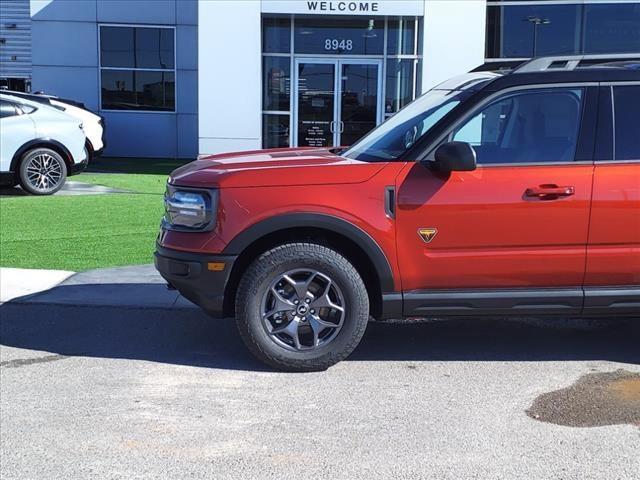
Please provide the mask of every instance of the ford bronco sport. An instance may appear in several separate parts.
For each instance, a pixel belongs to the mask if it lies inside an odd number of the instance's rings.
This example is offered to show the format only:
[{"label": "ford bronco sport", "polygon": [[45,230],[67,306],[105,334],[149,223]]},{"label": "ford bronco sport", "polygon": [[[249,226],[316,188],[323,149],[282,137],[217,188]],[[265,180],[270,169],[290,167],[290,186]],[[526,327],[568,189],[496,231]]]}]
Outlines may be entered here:
[{"label": "ford bronco sport", "polygon": [[560,317],[638,316],[640,309],[640,63],[588,64],[582,57],[537,58],[507,74],[473,73],[448,81],[428,92],[347,149],[281,149],[225,154],[202,158],[171,173],[165,199],[166,212],[157,244],[156,265],[163,277],[181,293],[215,317],[235,316],[242,339],[258,358],[275,368],[293,371],[323,370],[348,356],[360,342],[370,318],[481,316],[556,316]]}]

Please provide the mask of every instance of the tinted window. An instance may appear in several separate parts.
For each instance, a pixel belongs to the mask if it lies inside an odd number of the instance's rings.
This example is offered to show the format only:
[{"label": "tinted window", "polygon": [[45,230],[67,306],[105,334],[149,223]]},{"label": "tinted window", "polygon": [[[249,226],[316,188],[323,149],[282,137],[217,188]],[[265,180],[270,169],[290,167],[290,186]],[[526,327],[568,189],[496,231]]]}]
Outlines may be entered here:
[{"label": "tinted window", "polygon": [[175,104],[175,80],[173,72],[140,71],[120,70],[102,70],[101,78],[102,90],[102,109],[123,110],[137,109],[167,111],[173,111]]},{"label": "tinted window", "polygon": [[265,17],[263,20],[263,52],[272,53],[290,53],[291,45],[291,23],[289,18],[283,18]]},{"label": "tinted window", "polygon": [[640,107],[640,86],[630,86],[626,87],[614,87],[614,94],[615,122],[615,160],[636,160],[640,159],[640,122],[638,118]]},{"label": "tinted window", "polygon": [[416,23],[414,19],[397,18],[397,19],[388,19],[387,36],[387,51],[388,55],[398,55],[405,54],[410,55],[414,54],[415,44],[415,29]]},{"label": "tinted window", "polygon": [[100,28],[101,67],[138,68],[174,69],[174,33],[173,29],[164,28],[120,27],[105,26]]},{"label": "tinted window", "polygon": [[582,5],[512,5],[508,6],[489,6],[487,12],[487,43],[486,54],[487,58],[526,58],[535,56],[565,54],[574,54],[580,52],[580,32],[582,9]]},{"label": "tinted window", "polygon": [[263,115],[263,148],[273,148],[288,147],[290,142],[289,133],[290,118],[289,115],[267,115]]},{"label": "tinted window", "polygon": [[263,70],[264,74],[263,89],[263,109],[274,111],[288,111],[290,102],[290,57],[270,57],[263,57]]},{"label": "tinted window", "polygon": [[343,18],[296,18],[295,27],[295,53],[313,54],[380,55],[384,54],[384,19],[370,19],[365,17]]},{"label": "tinted window", "polygon": [[485,107],[454,132],[453,140],[471,143],[476,151],[478,163],[515,163],[572,161],[575,155],[581,115],[582,89],[546,89],[515,93],[504,96]]},{"label": "tinted window", "polygon": [[150,110],[175,111],[175,71],[174,30],[170,28],[102,26],[100,30],[101,90],[102,108],[113,110]]},{"label": "tinted window", "polygon": [[395,113],[413,100],[414,86],[414,75],[413,75],[415,60],[409,59],[391,59],[387,60],[386,79],[385,113]]},{"label": "tinted window", "polygon": [[17,115],[17,112],[15,106],[11,103],[4,100],[0,100],[0,118],[4,118],[12,116]]},{"label": "tinted window", "polygon": [[585,30],[584,35],[585,53],[631,53],[640,51],[640,3],[633,4],[607,4],[595,5],[591,4],[585,5]]}]

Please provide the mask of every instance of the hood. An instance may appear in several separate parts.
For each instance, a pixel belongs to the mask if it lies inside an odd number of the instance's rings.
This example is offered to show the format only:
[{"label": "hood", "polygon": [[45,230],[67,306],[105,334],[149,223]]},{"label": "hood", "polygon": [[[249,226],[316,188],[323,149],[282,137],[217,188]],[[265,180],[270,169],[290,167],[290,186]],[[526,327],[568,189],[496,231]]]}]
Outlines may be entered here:
[{"label": "hood", "polygon": [[372,177],[384,167],[384,163],[371,163],[348,159],[337,155],[326,149],[299,148],[295,149],[278,149],[233,153],[203,157],[175,170],[170,177],[171,183],[184,186],[238,188],[243,187],[339,184],[349,184],[365,182]]}]

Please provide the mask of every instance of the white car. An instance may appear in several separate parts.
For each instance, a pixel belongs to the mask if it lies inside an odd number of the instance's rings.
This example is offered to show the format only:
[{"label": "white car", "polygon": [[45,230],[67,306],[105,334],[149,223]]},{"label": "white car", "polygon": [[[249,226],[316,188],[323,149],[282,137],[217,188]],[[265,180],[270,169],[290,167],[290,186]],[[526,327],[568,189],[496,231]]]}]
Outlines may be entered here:
[{"label": "white car", "polygon": [[83,124],[83,129],[87,138],[87,148],[89,155],[89,161],[100,154],[104,148],[104,121],[100,116],[83,107],[85,106],[78,102],[40,93],[33,94],[6,90],[3,93],[26,100],[46,105],[52,106],[80,120]]},{"label": "white car", "polygon": [[67,176],[79,173],[86,167],[88,156],[86,145],[86,138],[82,123],[77,119],[55,108],[13,96],[0,93],[0,179],[5,183],[15,185],[19,183],[28,192],[38,195],[45,195],[55,193],[64,185]]}]

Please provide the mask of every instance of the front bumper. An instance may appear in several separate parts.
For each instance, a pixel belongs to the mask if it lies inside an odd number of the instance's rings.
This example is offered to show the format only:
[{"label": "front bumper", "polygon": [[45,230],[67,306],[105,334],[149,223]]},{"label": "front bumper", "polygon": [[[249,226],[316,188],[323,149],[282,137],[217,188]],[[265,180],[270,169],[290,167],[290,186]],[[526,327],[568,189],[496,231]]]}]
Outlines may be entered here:
[{"label": "front bumper", "polygon": [[[202,308],[213,317],[220,318],[224,317],[225,311],[225,291],[237,256],[219,255],[211,255],[173,250],[157,245],[155,255],[155,267],[161,275],[171,286],[175,288],[186,298]],[[224,268],[220,271],[220,264],[224,264]]]}]

